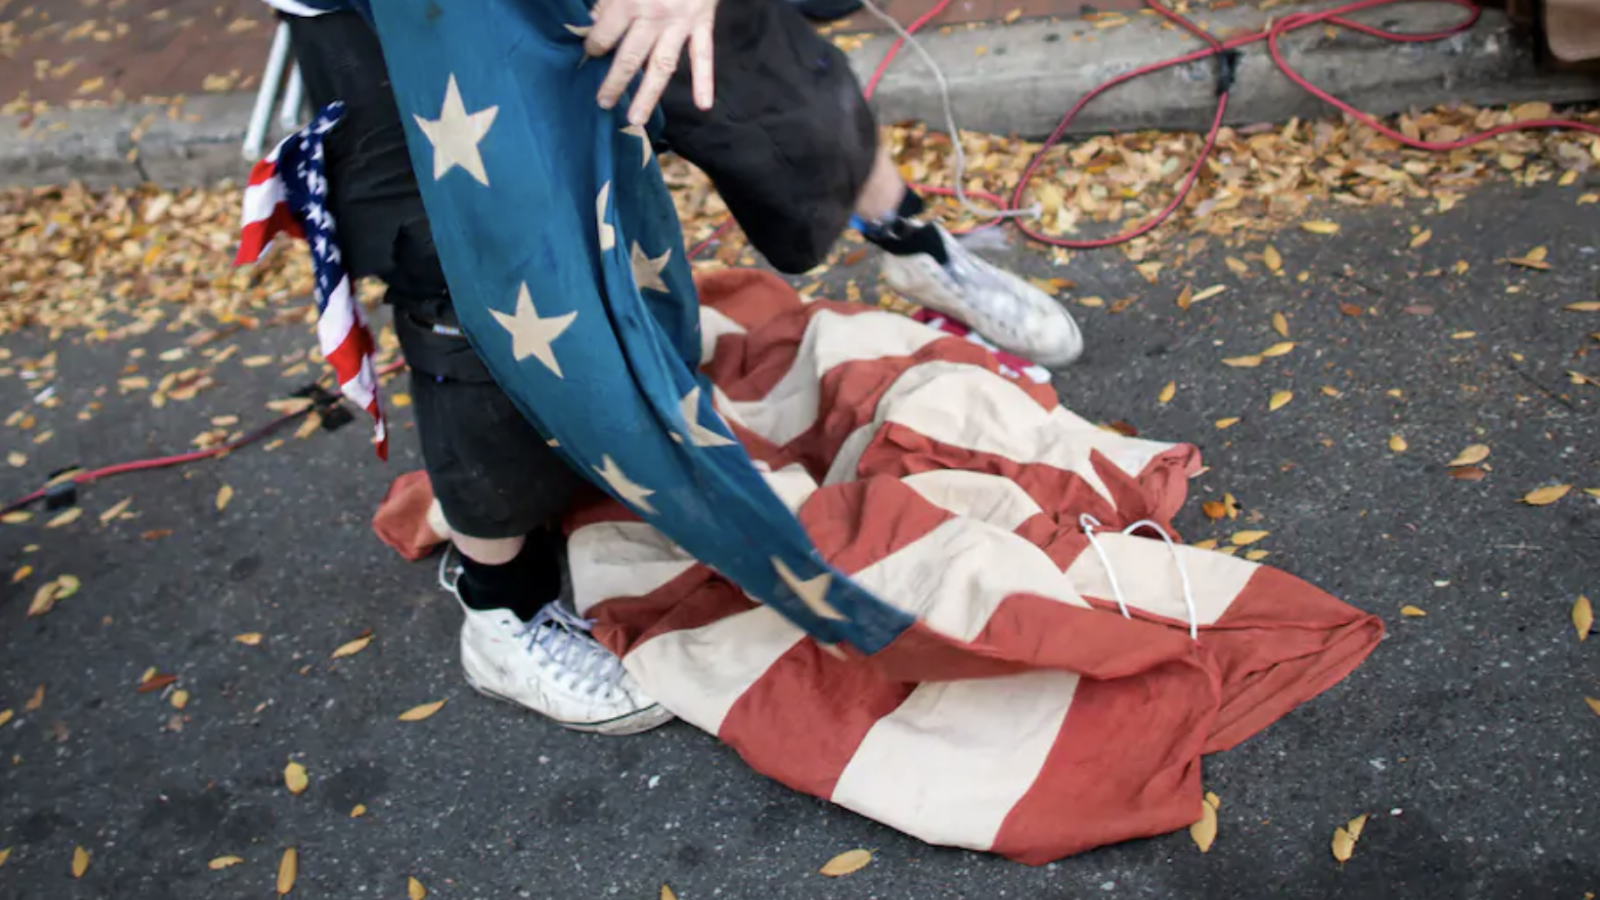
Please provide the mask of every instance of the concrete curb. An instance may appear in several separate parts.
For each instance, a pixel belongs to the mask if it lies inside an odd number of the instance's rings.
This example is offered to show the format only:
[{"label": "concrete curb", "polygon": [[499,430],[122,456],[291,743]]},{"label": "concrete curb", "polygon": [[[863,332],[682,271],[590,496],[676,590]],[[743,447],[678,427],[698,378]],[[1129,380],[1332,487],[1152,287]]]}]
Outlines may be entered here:
[{"label": "concrete curb", "polygon": [[[1100,30],[1085,22],[1040,20],[928,34],[923,44],[948,78],[957,121],[965,129],[1038,138],[1054,128],[1060,116],[1089,89],[1133,68],[1193,51],[1198,43],[1186,34],[1160,28],[1144,15],[1125,26]],[[250,167],[241,150],[253,101],[251,93],[191,96],[176,119],[162,106],[46,112],[26,130],[15,124],[0,134],[0,186],[32,186],[81,181],[94,189],[150,182],[170,188],[242,179]],[[1285,42],[1290,63],[1317,85],[1377,115],[1451,102],[1490,104],[1526,100],[1569,102],[1600,99],[1600,78],[1536,71],[1533,52],[1498,12],[1488,11],[1472,32],[1433,44],[1391,44],[1348,33],[1331,39],[1314,28]],[[1071,129],[1077,134],[1150,128],[1199,129],[1208,126],[1213,106],[1214,66],[1208,61],[1172,69],[1122,86],[1085,110]],[[1235,124],[1327,115],[1329,108],[1281,76],[1260,43],[1245,51],[1228,117]],[[882,81],[874,101],[883,121],[944,121],[937,86],[918,55],[907,49]],[[1371,20],[1396,31],[1434,31],[1458,19],[1460,9],[1435,6],[1396,7]],[[1258,27],[1260,11],[1234,8],[1204,18],[1213,31]],[[865,80],[887,49],[890,38],[874,38],[850,54],[854,68]]]}]

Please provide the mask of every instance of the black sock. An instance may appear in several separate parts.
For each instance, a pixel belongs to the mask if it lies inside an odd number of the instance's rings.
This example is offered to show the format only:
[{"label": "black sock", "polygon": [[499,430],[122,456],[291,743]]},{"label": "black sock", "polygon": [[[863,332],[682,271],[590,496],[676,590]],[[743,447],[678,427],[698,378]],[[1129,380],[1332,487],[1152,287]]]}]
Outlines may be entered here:
[{"label": "black sock", "polygon": [[564,540],[557,532],[540,529],[528,535],[522,549],[514,559],[502,565],[488,565],[474,561],[462,554],[462,571],[457,587],[463,603],[470,608],[480,610],[508,609],[525,621],[532,618],[545,604],[558,598],[562,583],[561,557],[564,552]]},{"label": "black sock", "polygon": [[897,257],[923,253],[930,255],[942,265],[949,264],[948,254],[937,229],[930,224],[916,219],[926,209],[921,197],[908,187],[896,212],[882,221],[862,223],[861,231],[865,239]]}]

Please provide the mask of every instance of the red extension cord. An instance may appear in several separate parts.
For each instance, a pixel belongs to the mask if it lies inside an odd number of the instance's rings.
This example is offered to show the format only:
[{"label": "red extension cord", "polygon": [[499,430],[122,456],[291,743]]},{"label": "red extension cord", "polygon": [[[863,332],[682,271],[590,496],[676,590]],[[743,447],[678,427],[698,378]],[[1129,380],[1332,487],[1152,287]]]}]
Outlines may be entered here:
[{"label": "red extension cord", "polygon": [[[1064,116],[1026,167],[1008,202],[997,195],[979,191],[965,192],[994,204],[997,211],[1022,209],[1027,188],[1049,150],[1058,144],[1077,115],[1104,92],[1132,80],[1165,69],[1222,55],[1265,40],[1271,58],[1285,77],[1314,96],[1403,146],[1427,151],[1449,151],[1468,147],[1507,133],[1526,130],[1567,129],[1600,135],[1600,127],[1572,120],[1544,119],[1502,125],[1453,142],[1429,142],[1412,139],[1322,90],[1290,67],[1279,43],[1285,35],[1323,22],[1393,42],[1418,43],[1442,40],[1470,29],[1481,17],[1481,9],[1470,0],[1432,0],[1456,5],[1468,11],[1463,21],[1443,31],[1419,34],[1398,33],[1348,20],[1348,15],[1412,0],[1361,0],[1317,13],[1293,13],[1261,30],[1222,41],[1155,0],[1144,0],[1151,10],[1204,42],[1207,48],[1127,72],[1087,92]],[[1125,243],[1150,232],[1171,217],[1183,203],[1213,151],[1225,117],[1229,95],[1226,89],[1219,92],[1215,115],[1200,154],[1170,202],[1157,214],[1122,234],[1100,239],[1068,239],[1049,235],[1019,219],[1012,220],[1023,235],[1042,244],[1071,249],[1099,249]],[[124,463],[72,475],[73,482],[83,484],[118,474],[174,466],[214,457],[262,439],[303,414],[291,414],[219,447],[178,455]],[[865,85],[864,94],[870,98],[905,42],[897,37]],[[905,28],[913,35],[947,8],[952,0],[942,0]],[[690,259],[699,256],[734,224],[730,218],[689,251]],[[0,514],[22,508],[46,496],[46,487],[1,507]],[[918,191],[941,196],[955,196],[954,189],[916,184]],[[398,361],[379,374],[387,374],[404,365]]]}]

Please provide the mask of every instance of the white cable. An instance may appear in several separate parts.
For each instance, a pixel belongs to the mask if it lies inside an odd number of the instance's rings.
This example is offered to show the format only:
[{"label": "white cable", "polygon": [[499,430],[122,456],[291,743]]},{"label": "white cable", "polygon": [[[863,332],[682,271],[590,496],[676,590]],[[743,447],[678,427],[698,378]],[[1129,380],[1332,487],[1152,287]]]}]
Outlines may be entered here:
[{"label": "white cable", "polygon": [[[1155,530],[1168,547],[1180,576],[1191,640],[1198,640],[1197,613],[1190,580],[1176,545],[1164,528],[1152,520],[1143,519],[1128,526],[1120,532],[1126,536],[1144,526],[1148,526]],[[1094,534],[1094,529],[1104,526],[1090,514],[1080,514],[1079,522],[1087,538],[1102,562],[1115,599],[1125,618],[1131,618],[1118,581],[1107,555]]]},{"label": "white cable", "polygon": [[1043,214],[1039,202],[1025,209],[1009,210],[994,210],[978,206],[967,197],[964,186],[965,181],[966,161],[960,131],[955,119],[948,82],[940,67],[917,39],[894,18],[886,13],[871,0],[859,0],[864,8],[891,28],[903,42],[915,50],[932,73],[938,85],[947,130],[954,148],[956,166],[954,189],[957,199],[968,212],[978,217],[991,219],[1029,217],[1037,219]]}]

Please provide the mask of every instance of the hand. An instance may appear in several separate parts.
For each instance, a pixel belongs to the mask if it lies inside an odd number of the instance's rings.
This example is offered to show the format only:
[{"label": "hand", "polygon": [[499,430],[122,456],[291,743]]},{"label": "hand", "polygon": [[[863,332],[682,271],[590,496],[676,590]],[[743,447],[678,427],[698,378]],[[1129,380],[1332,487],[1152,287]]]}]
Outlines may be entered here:
[{"label": "hand", "polygon": [[645,72],[627,114],[630,125],[646,124],[688,44],[694,101],[701,110],[710,109],[714,100],[712,40],[716,0],[599,0],[594,9],[594,24],[585,40],[585,53],[595,58],[615,51],[615,57],[597,97],[600,107],[610,110],[642,67]]}]

